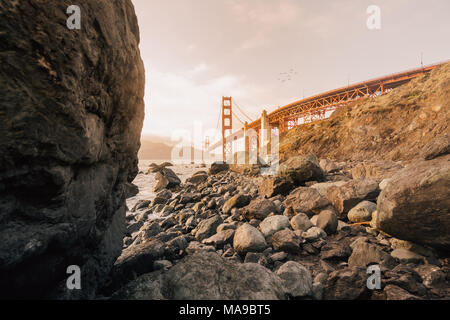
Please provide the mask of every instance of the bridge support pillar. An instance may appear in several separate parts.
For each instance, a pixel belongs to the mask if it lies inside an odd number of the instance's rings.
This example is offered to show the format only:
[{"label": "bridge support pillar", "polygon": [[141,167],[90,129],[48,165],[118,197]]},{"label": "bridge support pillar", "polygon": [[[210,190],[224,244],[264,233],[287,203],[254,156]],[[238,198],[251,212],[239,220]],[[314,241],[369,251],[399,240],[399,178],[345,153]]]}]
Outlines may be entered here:
[{"label": "bridge support pillar", "polygon": [[263,110],[261,117],[260,143],[260,155],[263,160],[267,163],[269,162],[271,155],[271,127],[268,116],[266,110]]}]

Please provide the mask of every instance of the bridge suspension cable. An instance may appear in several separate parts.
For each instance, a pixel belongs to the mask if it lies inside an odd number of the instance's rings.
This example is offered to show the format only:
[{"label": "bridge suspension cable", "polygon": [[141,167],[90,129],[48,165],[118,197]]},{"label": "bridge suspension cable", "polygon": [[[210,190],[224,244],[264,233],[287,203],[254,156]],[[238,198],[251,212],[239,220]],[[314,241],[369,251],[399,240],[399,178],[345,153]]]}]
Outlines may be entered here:
[{"label": "bridge suspension cable", "polygon": [[237,108],[249,121],[250,122],[254,121],[242,110],[242,109],[237,103],[235,99],[234,98],[233,103]]}]

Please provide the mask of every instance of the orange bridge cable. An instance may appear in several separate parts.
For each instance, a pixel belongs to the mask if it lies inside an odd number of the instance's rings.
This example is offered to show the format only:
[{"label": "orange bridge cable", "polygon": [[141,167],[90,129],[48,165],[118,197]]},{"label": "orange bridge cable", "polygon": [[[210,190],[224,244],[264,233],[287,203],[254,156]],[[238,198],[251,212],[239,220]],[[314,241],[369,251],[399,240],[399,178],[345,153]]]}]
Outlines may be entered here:
[{"label": "orange bridge cable", "polygon": [[240,107],[236,102],[235,98],[233,101],[233,104],[235,104],[237,108],[249,121],[250,122],[252,122],[253,121]]}]

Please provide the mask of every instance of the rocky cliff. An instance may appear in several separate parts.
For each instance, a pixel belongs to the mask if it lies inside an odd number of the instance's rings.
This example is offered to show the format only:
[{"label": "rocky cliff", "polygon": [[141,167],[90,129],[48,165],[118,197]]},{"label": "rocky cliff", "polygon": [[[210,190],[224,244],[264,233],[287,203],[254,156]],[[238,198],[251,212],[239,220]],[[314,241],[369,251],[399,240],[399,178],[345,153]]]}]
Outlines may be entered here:
[{"label": "rocky cliff", "polygon": [[[81,10],[81,29],[69,30],[66,24],[69,15],[66,11],[71,1],[27,0],[27,1],[0,1],[0,297],[44,298],[49,296],[71,298],[91,298],[121,251],[125,219],[125,201],[131,182],[137,173],[137,155],[144,114],[144,69],[139,50],[139,28],[131,0],[78,0],[77,4]],[[66,270],[69,265],[80,265],[82,290],[69,291],[65,289]]]},{"label": "rocky cliff", "polygon": [[281,137],[281,143],[280,150],[283,154],[284,160],[293,155],[314,153],[321,158],[343,161],[354,160],[358,161],[367,160],[388,160],[393,161],[404,160],[408,161],[419,157],[424,147],[428,145],[432,140],[449,132],[450,114],[450,62],[436,68],[431,73],[415,79],[385,95],[356,102],[335,111],[329,119],[300,126],[291,130]]}]

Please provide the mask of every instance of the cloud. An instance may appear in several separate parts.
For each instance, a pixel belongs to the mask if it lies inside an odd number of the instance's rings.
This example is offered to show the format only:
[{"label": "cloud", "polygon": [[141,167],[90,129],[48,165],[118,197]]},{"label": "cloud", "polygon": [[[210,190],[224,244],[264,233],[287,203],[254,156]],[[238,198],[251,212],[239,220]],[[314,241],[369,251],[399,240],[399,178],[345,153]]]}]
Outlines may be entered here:
[{"label": "cloud", "polygon": [[227,3],[238,20],[266,26],[269,25],[275,25],[288,24],[296,20],[299,12],[297,6],[291,2],[265,1],[248,1],[244,2],[235,0],[229,0]]}]

